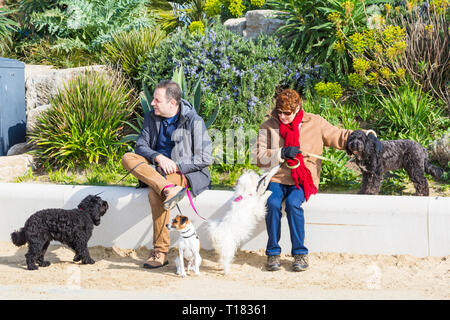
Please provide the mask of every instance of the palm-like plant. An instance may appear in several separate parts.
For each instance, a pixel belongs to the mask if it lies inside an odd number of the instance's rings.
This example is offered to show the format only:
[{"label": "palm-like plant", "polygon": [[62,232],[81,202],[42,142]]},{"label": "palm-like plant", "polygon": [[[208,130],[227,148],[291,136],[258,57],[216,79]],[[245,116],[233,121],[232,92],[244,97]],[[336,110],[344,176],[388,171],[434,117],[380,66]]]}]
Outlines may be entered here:
[{"label": "palm-like plant", "polygon": [[166,33],[158,27],[154,28],[145,28],[135,29],[131,31],[120,32],[115,34],[110,42],[105,43],[103,46],[104,55],[103,57],[106,62],[112,63],[118,65],[130,78],[134,79],[138,74],[140,68],[147,54],[155,49],[166,37]]},{"label": "palm-like plant", "polygon": [[10,45],[12,41],[11,40],[11,33],[19,27],[19,24],[13,20],[8,18],[8,15],[12,14],[15,11],[12,11],[3,7],[0,7],[0,55],[4,52],[9,50]]},{"label": "palm-like plant", "polygon": [[345,38],[356,32],[360,31],[366,28],[367,18],[365,12],[365,6],[381,2],[381,0],[369,0],[365,1],[355,0],[271,0],[267,2],[267,7],[281,11],[277,14],[277,18],[287,21],[286,24],[277,30],[277,35],[281,36],[285,45],[292,48],[296,52],[304,59],[308,61],[312,64],[329,65],[331,73],[348,73],[351,66],[351,59],[346,48]]},{"label": "palm-like plant", "polygon": [[10,33],[16,29],[19,25],[19,24],[7,16],[15,12],[4,7],[0,7],[0,37],[5,37],[3,38],[9,37]]},{"label": "palm-like plant", "polygon": [[132,117],[137,101],[134,97],[134,91],[128,87],[127,83],[119,73],[103,74],[88,72],[71,80],[51,101],[52,108],[45,112],[39,117],[37,127],[30,133],[31,141],[37,145],[36,154],[42,164],[58,167],[88,166],[90,163],[114,159],[118,159],[123,143],[119,142],[123,132],[123,123]]},{"label": "palm-like plant", "polygon": [[[172,80],[179,84],[182,91],[182,98],[188,100],[195,109],[197,113],[200,113],[201,103],[201,83],[202,77],[200,74],[197,78],[197,81],[191,86],[187,83],[182,66],[174,70]],[[210,127],[217,117],[219,111],[220,105],[218,104],[215,110],[208,120],[205,122],[206,128]]]},{"label": "palm-like plant", "polygon": [[[182,68],[179,68],[174,71],[172,80],[178,83],[182,91],[182,98],[188,100],[197,112],[198,113],[200,112],[201,102],[201,78],[200,76],[193,86],[189,86],[185,78]],[[136,119],[136,125],[130,122],[126,122],[135,132],[135,133],[127,135],[121,139],[121,142],[133,142],[137,140],[143,124],[143,117],[139,114]],[[142,110],[144,115],[152,110],[151,103],[153,97],[144,81],[142,83],[143,91],[140,100]],[[214,112],[205,123],[206,128],[210,127],[217,117],[220,107],[219,103]]]}]

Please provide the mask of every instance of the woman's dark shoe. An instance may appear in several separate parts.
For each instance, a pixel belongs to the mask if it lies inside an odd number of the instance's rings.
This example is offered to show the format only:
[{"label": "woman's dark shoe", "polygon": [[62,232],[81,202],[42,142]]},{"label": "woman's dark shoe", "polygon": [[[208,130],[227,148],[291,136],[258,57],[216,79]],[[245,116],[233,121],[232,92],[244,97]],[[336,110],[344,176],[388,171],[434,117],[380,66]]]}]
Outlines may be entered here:
[{"label": "woman's dark shoe", "polygon": [[280,255],[274,255],[272,256],[268,256],[268,261],[266,267],[268,271],[277,271],[281,269]]}]

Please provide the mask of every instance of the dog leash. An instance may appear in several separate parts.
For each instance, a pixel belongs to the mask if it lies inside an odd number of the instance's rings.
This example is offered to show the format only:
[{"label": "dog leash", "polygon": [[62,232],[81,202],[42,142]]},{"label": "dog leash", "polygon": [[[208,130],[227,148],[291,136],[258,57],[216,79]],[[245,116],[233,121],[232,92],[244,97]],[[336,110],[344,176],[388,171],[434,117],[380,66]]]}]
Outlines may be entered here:
[{"label": "dog leash", "polygon": [[[191,206],[196,214],[201,218],[206,221],[208,219],[206,219],[199,214],[193,202],[193,200],[191,194],[187,185],[187,179],[183,173],[179,170],[178,173],[182,176],[182,180],[184,181],[185,186],[187,195]],[[119,183],[122,181],[139,166],[145,163],[144,160],[136,165],[126,174],[117,182]],[[180,214],[182,214],[177,202],[176,206]],[[165,187],[165,188],[173,186],[176,186],[172,184]]]},{"label": "dog leash", "polygon": [[[184,174],[179,170],[180,175],[181,175],[183,180],[185,184],[186,192],[191,206],[195,213],[201,218],[205,221],[207,221],[207,219],[201,216],[198,212],[193,202],[192,196],[191,195],[189,191],[189,189],[187,185],[187,180]],[[178,206],[178,202],[176,205],[178,210],[180,213],[181,215],[181,212]]]},{"label": "dog leash", "polygon": [[[322,160],[329,161],[337,163],[337,161],[333,159],[328,158],[314,154],[310,153],[305,151],[299,150],[301,154],[304,154],[310,156],[315,157]],[[294,159],[298,161],[297,162],[295,165],[291,166],[286,163],[288,162],[285,162],[287,168],[291,169],[295,169],[299,167],[300,165],[300,160],[296,158]]]}]

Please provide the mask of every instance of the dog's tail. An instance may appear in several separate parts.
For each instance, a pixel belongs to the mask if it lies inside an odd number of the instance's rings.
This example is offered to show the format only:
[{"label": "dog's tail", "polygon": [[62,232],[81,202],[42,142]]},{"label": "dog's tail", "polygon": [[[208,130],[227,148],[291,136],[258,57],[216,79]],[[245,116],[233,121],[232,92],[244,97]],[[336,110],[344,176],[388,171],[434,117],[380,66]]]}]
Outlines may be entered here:
[{"label": "dog's tail", "polygon": [[442,178],[444,171],[445,170],[441,168],[433,165],[428,161],[426,159],[425,164],[425,172],[428,174],[432,175],[435,179],[439,179]]},{"label": "dog's tail", "polygon": [[11,233],[11,239],[14,245],[19,246],[25,245],[27,242],[25,235],[25,233],[24,228],[22,228],[18,231],[14,231],[16,232]]}]

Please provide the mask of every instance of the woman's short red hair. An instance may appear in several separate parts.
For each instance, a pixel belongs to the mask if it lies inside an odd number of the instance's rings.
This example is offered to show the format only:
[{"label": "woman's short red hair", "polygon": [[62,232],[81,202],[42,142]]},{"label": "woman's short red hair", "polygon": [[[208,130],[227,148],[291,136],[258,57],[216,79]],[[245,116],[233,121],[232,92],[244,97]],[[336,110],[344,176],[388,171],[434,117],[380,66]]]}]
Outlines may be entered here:
[{"label": "woman's short red hair", "polygon": [[291,89],[283,89],[276,97],[276,104],[275,108],[274,113],[278,110],[288,112],[295,112],[299,105],[301,110],[302,108],[302,100],[300,96],[295,90]]}]

